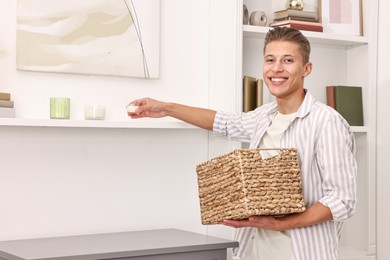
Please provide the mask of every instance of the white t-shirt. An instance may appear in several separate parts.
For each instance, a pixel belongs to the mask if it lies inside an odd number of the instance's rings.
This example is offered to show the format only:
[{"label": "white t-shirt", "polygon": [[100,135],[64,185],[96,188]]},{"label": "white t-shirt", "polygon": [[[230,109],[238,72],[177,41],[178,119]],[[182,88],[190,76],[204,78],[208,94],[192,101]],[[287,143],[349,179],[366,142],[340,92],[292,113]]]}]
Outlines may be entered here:
[{"label": "white t-shirt", "polygon": [[[242,260],[292,260],[291,241],[291,237],[290,230],[284,231],[277,231],[261,229],[257,229],[252,239],[252,244],[253,242],[252,250],[248,250],[247,254]],[[280,141],[283,134],[291,122],[294,118],[296,113],[289,114],[285,115],[277,112],[274,116],[270,125],[267,130],[260,143],[260,148],[280,148]],[[263,158],[271,157],[277,155],[278,151],[276,150],[266,150],[261,152]]]}]

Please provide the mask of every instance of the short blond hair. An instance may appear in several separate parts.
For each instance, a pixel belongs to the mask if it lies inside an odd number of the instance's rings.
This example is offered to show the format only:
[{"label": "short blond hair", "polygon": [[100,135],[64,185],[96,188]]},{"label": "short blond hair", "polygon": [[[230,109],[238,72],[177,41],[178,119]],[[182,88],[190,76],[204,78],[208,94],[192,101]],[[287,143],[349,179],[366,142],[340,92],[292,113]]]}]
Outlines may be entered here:
[{"label": "short blond hair", "polygon": [[311,48],[310,43],[306,37],[298,30],[292,28],[286,27],[276,27],[269,30],[265,37],[263,53],[265,53],[266,46],[270,43],[272,42],[279,41],[286,41],[295,43],[299,45],[299,48],[301,53],[303,57],[303,61],[305,64],[310,61],[310,56]]}]

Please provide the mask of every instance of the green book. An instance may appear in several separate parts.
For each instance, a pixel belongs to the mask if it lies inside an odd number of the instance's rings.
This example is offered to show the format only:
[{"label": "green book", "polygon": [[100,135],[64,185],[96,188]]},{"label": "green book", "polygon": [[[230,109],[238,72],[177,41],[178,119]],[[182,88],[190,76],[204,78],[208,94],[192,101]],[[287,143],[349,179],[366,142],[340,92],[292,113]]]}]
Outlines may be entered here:
[{"label": "green book", "polygon": [[364,126],[363,115],[362,87],[352,86],[327,86],[327,100],[328,104],[337,110],[347,121],[351,126]]}]

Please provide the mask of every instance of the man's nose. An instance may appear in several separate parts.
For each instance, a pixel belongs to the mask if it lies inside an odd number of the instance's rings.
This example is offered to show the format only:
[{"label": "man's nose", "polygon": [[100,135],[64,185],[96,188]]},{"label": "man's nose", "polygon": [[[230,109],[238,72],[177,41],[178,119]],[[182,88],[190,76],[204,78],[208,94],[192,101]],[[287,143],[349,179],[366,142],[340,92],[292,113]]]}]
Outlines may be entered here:
[{"label": "man's nose", "polygon": [[276,61],[273,66],[272,69],[274,71],[281,71],[283,70],[283,66],[282,62],[278,61]]}]

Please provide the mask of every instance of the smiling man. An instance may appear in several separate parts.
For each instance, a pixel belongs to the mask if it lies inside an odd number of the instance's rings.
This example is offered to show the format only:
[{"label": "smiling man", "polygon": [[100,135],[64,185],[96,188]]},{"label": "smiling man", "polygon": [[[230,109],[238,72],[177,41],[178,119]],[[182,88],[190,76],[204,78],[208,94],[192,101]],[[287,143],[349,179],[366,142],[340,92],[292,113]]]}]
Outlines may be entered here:
[{"label": "smiling man", "polygon": [[[264,46],[263,80],[276,100],[247,113],[233,114],[201,108],[192,107],[174,103],[163,102],[147,98],[133,101],[129,104],[140,106],[135,112],[128,115],[134,118],[171,116],[232,139],[248,140],[251,148],[297,148],[299,155],[304,198],[307,210],[302,213],[292,214],[284,217],[264,216],[252,216],[244,220],[224,220],[221,224],[236,228],[241,239],[239,248],[235,250],[235,256],[247,260],[337,260],[339,241],[343,222],[356,212],[356,182],[357,166],[355,158],[355,139],[346,120],[333,109],[317,101],[304,86],[304,79],[311,73],[312,67],[310,60],[310,43],[298,30],[287,28],[274,28],[267,33]],[[262,156],[275,156],[271,152]]]},{"label": "smiling man", "polygon": [[266,46],[264,52],[263,78],[271,94],[276,97],[280,113],[285,114],[296,112],[304,99],[304,78],[310,74],[313,65],[308,60],[308,54],[304,51],[305,47],[289,41],[271,41]]}]

